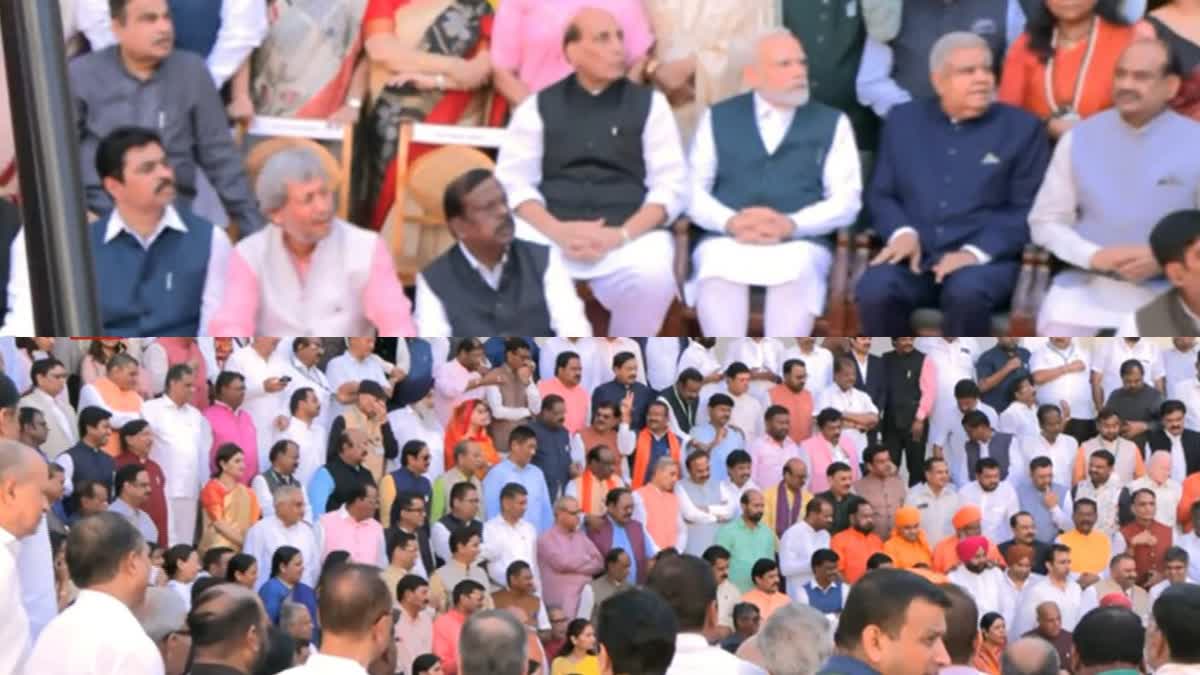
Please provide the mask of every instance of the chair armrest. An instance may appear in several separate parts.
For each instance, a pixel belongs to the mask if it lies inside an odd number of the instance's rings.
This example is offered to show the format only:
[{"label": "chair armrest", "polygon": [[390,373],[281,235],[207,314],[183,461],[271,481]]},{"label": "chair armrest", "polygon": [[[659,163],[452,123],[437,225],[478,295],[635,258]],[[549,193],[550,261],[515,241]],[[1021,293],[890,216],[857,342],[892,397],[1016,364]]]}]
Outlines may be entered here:
[{"label": "chair armrest", "polygon": [[1049,252],[1042,248],[1031,244],[1025,248],[1022,259],[1022,264],[1012,300],[1012,308],[1009,333],[1017,337],[1027,337],[1036,335],[1036,322],[1043,300],[1050,287],[1052,275],[1051,256]]},{"label": "chair armrest", "polygon": [[673,271],[677,286],[681,297],[683,297],[683,289],[690,275],[691,261],[689,242],[689,235],[692,224],[686,216],[681,216],[674,221],[671,226],[671,231],[674,242],[674,250]]},{"label": "chair armrest", "polygon": [[853,240],[852,225],[837,230],[829,280],[826,315],[828,335],[844,335],[850,298],[849,298]]}]

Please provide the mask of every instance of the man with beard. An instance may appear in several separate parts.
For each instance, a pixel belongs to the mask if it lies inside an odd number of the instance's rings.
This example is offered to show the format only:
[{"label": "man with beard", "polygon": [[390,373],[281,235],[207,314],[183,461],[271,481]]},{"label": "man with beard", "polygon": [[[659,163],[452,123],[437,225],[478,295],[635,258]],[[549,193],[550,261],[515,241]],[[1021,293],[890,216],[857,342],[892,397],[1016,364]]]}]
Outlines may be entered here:
[{"label": "man with beard", "polygon": [[258,672],[267,653],[269,618],[253,592],[236,584],[221,584],[204,591],[198,598],[188,617],[188,628],[191,634],[194,653],[191,675],[253,675]]},{"label": "man with beard", "polygon": [[789,437],[797,444],[801,443],[811,436],[814,414],[814,396],[806,388],[808,373],[806,364],[798,359],[788,359],[782,364],[782,382],[776,385],[767,392],[772,405],[781,406],[789,412],[790,423]]},{"label": "man with beard", "polygon": [[125,127],[114,130],[99,143],[94,164],[104,189],[113,198],[114,210],[89,225],[91,251],[95,262],[104,332],[110,335],[199,335],[222,298],[232,246],[224,230],[174,204],[176,196],[176,179],[161,137],[149,129]]},{"label": "man with beard", "polygon": [[838,533],[831,538],[830,547],[839,557],[839,567],[845,580],[853,584],[866,573],[868,560],[874,553],[882,553],[883,543],[879,536],[874,533],[874,510],[870,504],[864,500],[856,500],[850,507],[851,527]]},{"label": "man with beard", "polygon": [[448,185],[444,197],[446,223],[458,243],[432,262],[417,276],[416,317],[422,335],[437,337],[460,335],[566,335],[591,337],[591,328],[560,253],[551,247],[514,238],[514,222],[504,189],[488,169],[472,169]]},{"label": "man with beard", "polygon": [[[1170,287],[1148,243],[1154,225],[1173,212],[1196,208],[1200,199],[1194,187],[1200,179],[1200,158],[1173,150],[1200,141],[1200,127],[1170,109],[1169,104],[1182,85],[1179,68],[1167,45],[1156,40],[1137,40],[1127,48],[1118,62],[1113,83],[1115,107],[1083,121],[1061,138],[1028,220],[1033,240],[1070,266],[1055,276],[1038,318],[1039,335],[1094,335],[1103,329],[1135,329],[1121,336],[1168,334],[1137,331],[1144,326],[1126,318]],[[1130,183],[1122,177],[1129,175],[1157,176],[1161,178]],[[1119,169],[1108,159],[1121,157]]]},{"label": "man with beard", "polygon": [[[861,206],[862,181],[853,131],[848,118],[838,110],[810,100],[805,50],[788,29],[768,32],[752,45],[755,61],[744,70],[744,80],[755,91],[722,101],[701,118],[691,153],[692,197],[689,215],[707,234],[693,254],[696,271],[695,301],[702,331],[709,335],[746,335],[749,323],[751,286],[766,286],[765,335],[808,335],[824,308],[828,272],[832,262],[832,237],[838,228],[854,223]],[[811,147],[826,149],[812,161]]]},{"label": "man with beard", "polygon": [[717,532],[716,544],[731,552],[732,556],[729,567],[729,578],[744,594],[753,588],[751,573],[754,563],[763,558],[774,559],[777,549],[777,537],[771,529],[761,522],[764,514],[764,500],[761,491],[753,489],[743,493],[741,499],[741,517],[722,526]]},{"label": "man with beard", "polygon": [[1019,346],[1017,338],[1003,337],[997,339],[997,344],[982,354],[976,364],[976,369],[983,401],[998,411],[1006,409],[1011,399],[1010,393],[1014,384],[1020,379],[1029,375],[1029,365],[1031,354],[1029,350]]},{"label": "man with beard", "polygon": [[989,543],[985,537],[975,536],[960,540],[957,546],[957,553],[963,564],[951,571],[947,576],[948,580],[968,591],[974,599],[981,614],[1002,610],[1002,597],[1006,587],[1001,570],[992,564],[987,555]]}]

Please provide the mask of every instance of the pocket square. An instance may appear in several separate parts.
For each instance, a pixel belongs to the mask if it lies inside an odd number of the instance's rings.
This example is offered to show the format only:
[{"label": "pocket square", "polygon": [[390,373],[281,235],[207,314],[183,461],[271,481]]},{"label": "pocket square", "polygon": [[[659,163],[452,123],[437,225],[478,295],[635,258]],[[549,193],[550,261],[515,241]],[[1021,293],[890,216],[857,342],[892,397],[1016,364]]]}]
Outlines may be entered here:
[{"label": "pocket square", "polygon": [[1002,161],[993,153],[989,152],[984,157],[981,162],[982,165],[993,165],[998,164]]}]

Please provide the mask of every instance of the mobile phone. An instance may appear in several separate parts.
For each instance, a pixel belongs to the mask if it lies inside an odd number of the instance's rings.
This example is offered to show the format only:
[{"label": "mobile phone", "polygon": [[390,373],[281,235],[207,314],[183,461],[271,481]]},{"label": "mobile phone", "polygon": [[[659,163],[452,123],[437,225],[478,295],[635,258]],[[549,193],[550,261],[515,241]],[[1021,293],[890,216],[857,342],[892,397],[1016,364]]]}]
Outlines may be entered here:
[{"label": "mobile phone", "polygon": [[285,385],[289,384],[292,378],[286,375],[279,378],[280,383],[284,384]]}]

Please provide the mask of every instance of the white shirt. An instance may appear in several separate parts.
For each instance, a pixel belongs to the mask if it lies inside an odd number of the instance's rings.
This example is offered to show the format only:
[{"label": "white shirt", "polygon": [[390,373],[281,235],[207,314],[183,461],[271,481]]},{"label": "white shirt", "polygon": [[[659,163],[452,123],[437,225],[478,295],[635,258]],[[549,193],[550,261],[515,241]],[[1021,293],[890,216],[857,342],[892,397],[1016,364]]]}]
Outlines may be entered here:
[{"label": "white shirt", "polygon": [[589,381],[591,366],[594,360],[595,348],[595,340],[588,338],[575,339],[563,337],[550,337],[540,346],[539,369],[539,379],[547,379],[555,376],[555,366],[558,355],[568,351],[576,353],[580,358],[580,362],[582,369],[581,385],[590,392],[597,386],[611,378],[611,366],[606,379],[598,382]]},{"label": "white shirt", "polygon": [[[965,437],[961,422],[963,415],[952,392],[959,381],[966,380],[976,381],[975,361],[979,354],[974,342],[961,338],[950,341],[946,338],[930,338],[926,340],[918,340],[918,349],[926,353],[926,360],[933,364],[937,384],[936,395],[929,420],[929,444],[947,448],[949,435],[957,433]],[[994,428],[999,421],[993,410],[989,418]],[[989,410],[981,401],[979,408],[985,411]],[[951,458],[951,473],[956,472]],[[958,479],[955,484],[961,484]]]},{"label": "white shirt", "polygon": [[1038,434],[1040,429],[1037,418],[1037,403],[1029,406],[1014,400],[1000,415],[997,431],[1012,435],[1016,439]]},{"label": "white shirt", "polygon": [[89,406],[100,408],[109,412],[112,416],[110,421],[111,427],[115,431],[131,421],[142,418],[141,412],[134,413],[114,410],[107,404],[97,388],[91,384],[87,384],[81,389],[78,410],[82,411]]},{"label": "white shirt", "polygon": [[286,416],[290,414],[290,400],[293,393],[302,388],[311,388],[320,402],[321,409],[315,421],[325,428],[330,428],[335,417],[333,404],[337,402],[336,391],[323,371],[316,366],[308,367],[303,365],[295,356],[289,343],[286,356],[281,356],[278,349],[273,358],[282,374],[291,378],[284,389],[277,395],[279,404],[276,414]]},{"label": "white shirt", "polygon": [[53,571],[53,555],[46,516],[42,516],[36,531],[31,535],[21,540],[19,553],[17,557],[22,595],[22,601],[28,618],[31,644],[36,641],[42,631],[58,614],[57,595]]},{"label": "white shirt", "polygon": [[1084,371],[1067,373],[1037,386],[1036,397],[1039,405],[1058,405],[1065,400],[1070,407],[1072,419],[1082,420],[1095,419],[1096,411],[1090,383],[1091,359],[1090,354],[1073,340],[1066,350],[1059,350],[1049,341],[1031,353],[1030,370],[1035,373],[1041,370],[1055,369],[1079,361],[1085,365]]},{"label": "white shirt", "polygon": [[1195,532],[1188,532],[1180,535],[1174,538],[1174,544],[1184,549],[1189,554],[1188,577],[1200,579],[1200,539]]},{"label": "white shirt", "polygon": [[483,395],[491,410],[493,419],[515,421],[526,420],[540,413],[541,407],[541,395],[535,380],[531,378],[529,384],[525,386],[525,393],[528,404],[524,407],[511,407],[503,404],[503,396],[499,385],[492,385],[483,388]]},{"label": "white shirt", "polygon": [[423,405],[419,402],[392,411],[388,415],[388,422],[396,439],[423,440],[431,450],[431,457],[428,471],[423,475],[432,482],[445,472],[443,447],[444,443],[444,432],[431,410],[422,416],[415,407]]},{"label": "white shirt", "polygon": [[826,388],[832,386],[833,366],[833,354],[823,346],[814,345],[812,353],[804,353],[798,344],[786,350],[781,358],[781,364],[793,359],[802,361],[806,367],[806,377],[805,389],[809,391],[815,401]]},{"label": "white shirt", "polygon": [[0,622],[0,672],[9,673],[19,673],[31,647],[31,639],[29,622],[22,600],[22,588],[18,565],[18,552],[21,547],[17,539],[5,529],[0,528],[0,606],[5,608],[5,620]]},{"label": "white shirt", "polygon": [[[783,344],[775,338],[739,338],[732,341],[728,347],[725,359],[726,368],[736,362],[742,363],[753,371],[763,369],[780,376],[782,369]],[[769,404],[769,398],[765,392],[775,385],[771,382],[755,380],[751,384],[751,391],[765,405]]]},{"label": "white shirt", "polygon": [[952,523],[953,516],[959,508],[960,498],[953,484],[947,484],[937,496],[926,483],[921,483],[909,490],[905,500],[905,505],[915,507],[920,511],[922,528],[931,544],[935,546],[945,538],[955,533]]},{"label": "white shirt", "polygon": [[1195,381],[1197,372],[1197,356],[1200,351],[1200,343],[1192,349],[1182,352],[1173,346],[1161,350],[1159,354],[1159,360],[1155,371],[1158,377],[1165,378],[1165,392],[1169,394],[1181,383]]},{"label": "white shirt", "polygon": [[[617,435],[617,450],[622,457],[629,457],[635,452],[637,435],[627,424],[621,423],[618,428]],[[590,448],[585,448],[583,438],[579,432],[571,436],[570,446],[572,463],[586,466],[586,455]],[[619,466],[617,472],[622,476],[628,473],[625,461],[618,461]],[[576,481],[572,480],[568,486],[574,485]]]},{"label": "white shirt", "polygon": [[165,479],[165,497],[170,498],[197,498],[201,489],[210,477],[210,451],[212,443],[211,427],[199,411],[189,403],[179,406],[165,396],[146,402],[143,406],[143,413],[151,428],[154,438],[150,457],[162,468]]},{"label": "white shirt", "polygon": [[[250,415],[255,425],[259,448],[269,448],[273,444],[276,434],[275,420],[279,415],[288,416],[289,399],[281,402],[283,391],[269,394],[263,386],[268,379],[279,377],[285,373],[277,361],[271,360],[271,354],[264,358],[249,345],[234,351],[227,360],[225,370],[241,374],[245,380],[246,392],[243,407]],[[282,339],[280,345],[289,340]],[[324,457],[320,462],[324,465]],[[305,469],[301,467],[297,473]]]},{"label": "white shirt", "polygon": [[26,667],[26,673],[41,675],[164,675],[165,669],[160,651],[147,635],[129,608],[111,595],[83,589],[74,604],[53,620],[38,639]]},{"label": "white shirt", "polygon": [[[549,313],[551,326],[555,334],[576,337],[592,337],[592,327],[586,317],[583,303],[577,295],[574,283],[563,260],[561,251],[551,246],[547,265],[542,280],[544,299]],[[414,318],[422,336],[452,337],[454,332],[442,301],[429,285],[423,274],[418,274],[416,282],[416,305]],[[469,264],[492,290],[499,290],[508,256],[507,251],[494,268],[489,268],[475,258],[463,244],[459,243],[458,247]]]},{"label": "white shirt", "polygon": [[794,601],[807,602],[807,596],[802,586],[813,579],[811,556],[817,550],[830,548],[830,533],[826,530],[815,531],[805,520],[801,519],[787,529],[780,540],[779,546],[780,572],[786,579],[788,596]]},{"label": "white shirt", "polygon": [[1177,541],[1180,536],[1176,514],[1178,505],[1182,497],[1182,488],[1179,482],[1169,477],[1163,484],[1159,485],[1147,474],[1125,485],[1131,495],[1141,489],[1150,489],[1156,495],[1156,511],[1155,520],[1161,524],[1173,530]]},{"label": "white shirt", "polygon": [[121,498],[117,498],[109,506],[108,510],[123,516],[140,531],[146,542],[155,542],[158,538],[158,530],[155,524],[144,510],[136,509]]},{"label": "white shirt", "polygon": [[[255,48],[259,46],[267,35],[268,21],[265,3],[254,0],[223,0],[221,7],[221,26],[214,45],[207,57],[208,68],[218,90],[229,81]],[[77,15],[78,26],[87,38],[94,52],[117,43],[111,29],[111,21],[107,0],[79,0]]]},{"label": "white shirt", "polygon": [[711,349],[705,347],[697,341],[692,340],[688,346],[683,350],[679,358],[676,371],[676,376],[688,368],[693,368],[700,372],[702,376],[707,377],[724,371],[721,361],[717,358],[715,346]]},{"label": "white shirt", "polygon": [[969,593],[974,600],[980,616],[989,612],[1000,612],[1003,608],[1002,597],[1006,591],[1005,573],[996,567],[989,567],[979,574],[969,571],[965,565],[960,565],[947,574],[948,581],[961,587]]},{"label": "white shirt", "polygon": [[982,512],[982,534],[995,544],[1008,540],[1011,532],[1009,519],[1021,510],[1017,494],[1013,486],[1006,481],[1001,481],[994,491],[985,492],[977,481],[973,481],[960,490],[959,495],[962,505],[970,504],[979,507]]},{"label": "white shirt", "polygon": [[[784,214],[795,225],[791,238],[798,238],[827,235],[839,228],[853,223],[861,206],[862,179],[853,130],[847,117],[841,113],[837,121],[832,141],[822,163],[822,181],[824,189],[822,200],[794,212]],[[687,212],[696,225],[711,232],[727,234],[727,223],[738,212],[719,201],[711,192],[718,174],[718,157],[710,109],[700,119],[690,153],[691,177],[691,202]],[[796,109],[776,107],[755,93],[753,97],[757,129],[768,154],[774,154],[781,144],[792,124]]]},{"label": "white shirt", "polygon": [[1186,457],[1182,443],[1182,434],[1178,435],[1174,435],[1164,428],[1163,433],[1171,443],[1170,453],[1171,457],[1171,461],[1170,478],[1182,484],[1187,477],[1187,472]]},{"label": "white shirt", "polygon": [[[957,412],[957,405],[955,401],[955,410],[959,417],[959,423],[948,427],[943,440],[936,443],[943,446],[943,455],[947,461],[952,480],[956,486],[964,486],[974,475],[974,467],[967,466],[966,445],[969,441],[965,429],[961,423],[962,412]],[[986,403],[979,401],[975,409],[985,414],[993,428],[997,428],[999,424],[999,418],[995,410]],[[1012,467],[1013,463],[1010,457],[1010,476],[1013,471]],[[935,442],[931,436],[931,443]]]},{"label": "white shirt", "polygon": [[[824,409],[832,408],[844,414],[868,414],[879,415],[879,410],[868,394],[862,390],[852,387],[848,390],[842,390],[839,386],[835,385],[826,388],[818,398],[814,407],[814,416]],[[867,436],[865,432],[850,428],[843,425],[843,434],[851,438],[861,454],[867,445]]]},{"label": "white shirt", "polygon": [[259,574],[256,589],[261,587],[270,577],[272,556],[279,547],[287,545],[297,548],[301,553],[304,564],[304,570],[301,581],[312,588],[316,587],[321,565],[320,550],[315,529],[311,524],[302,520],[287,528],[278,517],[271,516],[264,518],[250,527],[246,534],[243,551],[252,556],[258,561]]},{"label": "white shirt", "polygon": [[24,229],[24,227],[17,232],[10,249],[10,277],[6,288],[8,312],[3,318],[3,324],[0,328],[0,335],[9,336],[27,336],[35,333],[32,303],[32,292],[29,278]]},{"label": "white shirt", "polygon": [[[386,362],[376,354],[370,353],[361,362],[348,351],[330,360],[325,369],[326,375],[331,388],[335,390],[342,385],[348,382],[360,382],[366,380],[372,380],[383,386],[386,392],[391,386],[388,380],[388,375],[394,366]],[[336,400],[333,404],[333,412],[334,416],[342,414],[347,407]]]},{"label": "white shirt", "polygon": [[584,372],[582,382],[586,387],[588,382],[592,383],[589,390],[613,380],[613,360],[616,355],[627,351],[635,356],[638,367],[637,380],[643,384],[648,382],[643,354],[640,345],[631,338],[590,338],[593,345],[591,363],[583,362]]},{"label": "white shirt", "polygon": [[490,577],[494,583],[503,588],[507,587],[507,568],[514,562],[520,560],[529,564],[533,573],[535,584],[540,589],[540,572],[537,553],[537,531],[531,523],[523,519],[513,525],[504,519],[502,515],[497,515],[484,523],[481,556],[487,563],[486,568]]},{"label": "white shirt", "polygon": [[[1103,378],[1102,385],[1104,399],[1106,402],[1114,390],[1122,387],[1120,372],[1121,365],[1127,360],[1137,360],[1142,364],[1146,386],[1154,387],[1154,380],[1158,377],[1159,357],[1159,348],[1151,339],[1141,339],[1131,348],[1124,338],[1113,338],[1102,342],[1096,352],[1096,357],[1092,365],[1092,372],[1101,373]],[[1088,307],[1089,313],[1096,310],[1092,307]]]},{"label": "white shirt", "polygon": [[1185,427],[1195,431],[1200,431],[1200,380],[1194,376],[1188,380],[1176,383],[1170,390],[1170,398],[1183,402],[1187,409],[1185,421]]},{"label": "white shirt", "polygon": [[322,654],[313,651],[306,663],[283,672],[282,675],[368,675],[367,670],[354,660]]},{"label": "white shirt", "polygon": [[[643,203],[661,205],[666,212],[666,223],[673,223],[686,206],[688,188],[687,179],[688,171],[677,126],[670,105],[664,95],[655,90],[641,136],[646,171],[645,184],[648,191]],[[544,125],[539,109],[539,94],[534,94],[514,109],[497,161],[496,176],[504,187],[513,210],[527,202],[546,203],[540,191],[545,137]]]},{"label": "white shirt", "polygon": [[279,434],[278,440],[289,440],[296,443],[299,448],[299,462],[293,475],[305,490],[313,476],[326,463],[328,436],[326,430],[315,422],[308,424],[296,417],[291,417],[287,428]]},{"label": "white shirt", "polygon": [[1015,581],[1006,573],[1003,574],[1004,589],[1000,599],[1001,607],[998,611],[1004,618],[1006,625],[1011,625],[1020,607],[1021,601],[1025,591],[1034,585],[1045,581],[1045,576],[1031,573],[1022,587],[1018,588]]},{"label": "white shirt", "polygon": [[1019,452],[1015,454],[1010,452],[1010,465],[1009,480],[1017,484],[1026,484],[1030,483],[1029,464],[1033,459],[1043,456],[1048,458],[1052,461],[1053,483],[1068,487],[1074,485],[1073,476],[1074,463],[1080,446],[1076,438],[1060,432],[1052,445],[1040,432],[1038,434],[1015,440],[1014,445],[1019,445]]},{"label": "white shirt", "polygon": [[1037,627],[1036,607],[1044,602],[1055,602],[1061,613],[1063,630],[1073,631],[1081,617],[1080,612],[1083,592],[1078,583],[1068,580],[1065,585],[1065,589],[1061,589],[1048,577],[1046,580],[1026,588],[1022,595],[1017,613],[1013,617],[1014,624],[1013,631],[1014,635],[1022,635]]},{"label": "white shirt", "polygon": [[681,354],[678,338],[670,337],[661,338],[657,337],[648,337],[645,344],[644,353],[647,370],[648,386],[655,391],[665,390],[675,384],[677,375],[677,367]]},{"label": "white shirt", "polygon": [[665,675],[766,675],[766,671],[746,661],[740,659],[718,646],[711,646],[703,635],[692,633],[681,633],[676,636],[676,647],[674,657]]},{"label": "white shirt", "polygon": [[[1166,579],[1163,579],[1149,589],[1149,596],[1152,605],[1164,591],[1172,585],[1170,581]],[[1189,575],[1182,584],[1195,584],[1198,582],[1194,581]]]},{"label": "white shirt", "polygon": [[741,498],[744,493],[749,490],[756,490],[761,492],[761,488],[754,482],[752,478],[747,478],[746,482],[740,487],[736,486],[732,481],[727,478],[720,482],[720,490],[722,501],[725,503],[731,504],[733,513],[729,516],[731,520],[740,517],[741,511]]}]

